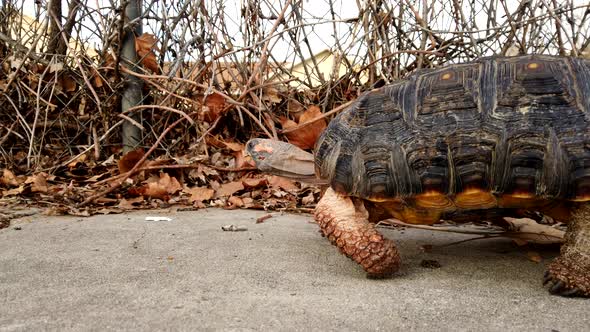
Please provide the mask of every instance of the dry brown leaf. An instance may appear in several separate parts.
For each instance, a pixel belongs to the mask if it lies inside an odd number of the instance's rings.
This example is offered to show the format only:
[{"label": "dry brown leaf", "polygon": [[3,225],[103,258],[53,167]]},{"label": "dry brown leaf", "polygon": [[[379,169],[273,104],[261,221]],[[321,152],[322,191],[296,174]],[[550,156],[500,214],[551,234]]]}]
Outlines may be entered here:
[{"label": "dry brown leaf", "polygon": [[73,80],[71,76],[64,74],[63,74],[59,76],[58,81],[58,85],[61,87],[62,91],[69,92],[73,92],[76,90],[77,86],[76,82]]},{"label": "dry brown leaf", "polygon": [[221,139],[216,136],[209,135],[205,139],[207,143],[207,144],[221,149],[226,147],[225,144],[222,139]]},{"label": "dry brown leaf", "polygon": [[266,87],[261,99],[268,102],[276,104],[281,103],[283,99],[280,95],[279,97],[279,92],[276,88],[272,87]]},{"label": "dry brown leaf", "polygon": [[292,191],[300,189],[298,187],[293,180],[284,177],[278,176],[273,176],[267,176],[268,182],[273,188],[281,188],[287,191]]},{"label": "dry brown leaf", "polygon": [[106,172],[108,173],[103,173],[95,175],[85,180],[85,182],[89,182],[90,183],[99,181],[101,178],[106,177],[111,173]]},{"label": "dry brown leaf", "polygon": [[[103,80],[98,70],[93,67],[90,67],[91,75],[91,81],[94,87],[99,88],[100,88],[104,85]],[[107,63],[110,57],[111,59],[112,57],[111,55],[107,55]],[[107,66],[106,62],[105,65],[106,66]]]},{"label": "dry brown leaf", "polygon": [[528,245],[528,241],[522,239],[516,238],[512,238],[513,241],[516,245],[521,247],[524,246]]},{"label": "dry brown leaf", "polygon": [[118,166],[120,174],[126,173],[127,172],[131,170],[136,164],[136,163],[140,161],[143,157],[145,153],[143,148],[140,148],[129,152],[123,156],[122,156],[118,162]]},{"label": "dry brown leaf", "polygon": [[308,195],[302,198],[302,204],[307,205],[313,204],[315,202],[315,198],[313,192],[310,192]]},{"label": "dry brown leaf", "polygon": [[244,203],[244,207],[246,208],[250,208],[254,206],[254,200],[252,198],[248,197],[243,197],[242,200]]},{"label": "dry brown leaf", "polygon": [[245,155],[243,151],[235,151],[237,152],[233,152],[234,160],[235,160],[234,167],[239,169],[244,168],[248,168],[255,167],[254,161],[252,159],[249,155]]},{"label": "dry brown leaf", "polygon": [[213,190],[217,191],[221,186],[221,185],[218,181],[214,180],[210,180],[212,181],[209,181],[209,185]]},{"label": "dry brown leaf", "polygon": [[240,152],[244,150],[244,144],[235,142],[224,142],[224,143],[226,147],[234,152]]},{"label": "dry brown leaf", "polygon": [[[280,123],[284,130],[286,129],[290,129],[295,127],[298,125],[297,122],[294,121],[290,119],[284,117],[280,117],[279,120]],[[288,137],[289,137],[288,133],[287,136]]]},{"label": "dry brown leaf", "polygon": [[244,189],[244,187],[241,181],[234,181],[227,183],[223,184],[218,188],[216,192],[215,197],[221,197],[230,196],[239,191]]},{"label": "dry brown leaf", "polygon": [[515,218],[505,217],[504,219],[510,226],[511,230],[503,233],[503,235],[511,238],[534,243],[563,243],[565,240],[565,231],[546,225],[537,223],[535,220],[528,218]]},{"label": "dry brown leaf", "polygon": [[139,197],[124,199],[126,198],[121,199],[117,207],[125,210],[129,210],[136,209],[138,205],[144,202],[144,198],[140,196]]},{"label": "dry brown leaf", "polygon": [[[291,132],[286,133],[285,135],[289,140],[289,142],[303,149],[313,149],[314,145],[321,134],[326,127],[326,122],[323,118]],[[281,122],[283,129],[290,129],[322,115],[320,108],[317,106],[311,106],[301,115],[298,124],[291,120],[287,119],[282,119]]]},{"label": "dry brown leaf", "polygon": [[188,201],[192,203],[197,202],[201,202],[203,201],[212,199],[214,195],[214,190],[206,187],[194,187],[184,191],[192,195],[191,196]]},{"label": "dry brown leaf", "polygon": [[227,149],[233,152],[243,151],[245,147],[244,148],[244,144],[237,142],[230,142],[224,141],[222,137],[221,139],[219,136],[209,136],[206,138],[207,144],[223,149]]},{"label": "dry brown leaf", "polygon": [[145,196],[167,200],[170,198],[170,195],[182,190],[182,187],[176,178],[170,176],[166,173],[160,173],[160,177],[157,181],[152,178],[148,181],[148,183],[141,188],[138,192]]},{"label": "dry brown leaf", "polygon": [[241,180],[245,187],[249,189],[267,185],[268,183],[267,179],[265,178],[244,178]]},{"label": "dry brown leaf", "polygon": [[541,256],[538,252],[532,251],[528,251],[526,254],[528,259],[531,261],[536,263],[540,263],[542,261],[542,257]]},{"label": "dry brown leaf", "polygon": [[17,178],[13,172],[7,169],[5,169],[4,168],[2,177],[0,179],[0,183],[1,183],[9,187],[15,187],[19,185],[19,180],[18,182]]},{"label": "dry brown leaf", "polygon": [[289,99],[287,105],[288,112],[290,116],[291,116],[297,121],[299,121],[299,119],[304,112],[304,107],[301,103],[294,99]]},{"label": "dry brown leaf", "polygon": [[138,58],[141,59],[141,63],[145,68],[150,70],[155,73],[159,73],[159,68],[157,64],[156,54],[155,53],[158,49],[156,45],[157,44],[157,40],[155,36],[147,33],[143,33],[142,35],[135,38],[135,45]]},{"label": "dry brown leaf", "polygon": [[202,113],[199,118],[211,123],[215,121],[218,117],[222,115],[226,105],[225,98],[221,95],[217,93],[212,93],[205,98],[205,102],[202,109]]},{"label": "dry brown leaf", "polygon": [[243,201],[240,197],[234,196],[230,196],[228,199],[228,203],[229,203],[231,208],[237,208],[245,206]]},{"label": "dry brown leaf", "polygon": [[3,191],[2,192],[2,196],[11,196],[18,195],[24,192],[24,185],[20,185],[18,188],[14,188],[9,190]]},{"label": "dry brown leaf", "polygon": [[36,192],[47,193],[48,191],[48,187],[46,179],[47,175],[46,173],[42,172],[37,174],[36,174],[29,177],[25,182],[26,183],[30,183],[31,185],[31,192]]},{"label": "dry brown leaf", "polygon": [[79,157],[67,164],[68,168],[73,169],[77,167],[79,163],[85,163],[87,158],[87,154],[83,154],[79,156]]}]

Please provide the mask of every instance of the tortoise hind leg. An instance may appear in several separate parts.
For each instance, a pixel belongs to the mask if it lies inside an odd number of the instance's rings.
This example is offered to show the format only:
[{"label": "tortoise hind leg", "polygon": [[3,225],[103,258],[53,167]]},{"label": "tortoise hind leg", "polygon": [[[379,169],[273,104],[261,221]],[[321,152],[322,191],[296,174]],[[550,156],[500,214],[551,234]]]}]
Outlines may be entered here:
[{"label": "tortoise hind leg", "polygon": [[400,258],[397,250],[393,242],[385,237],[376,230],[374,225],[368,221],[369,215],[361,200],[352,201],[351,197],[340,195],[329,188],[318,204],[315,211],[315,218],[320,226],[322,233],[348,257],[361,265],[367,273],[367,277],[374,278],[380,278],[387,277],[397,271],[400,265]]},{"label": "tortoise hind leg", "polygon": [[549,291],[554,294],[566,296],[581,296],[590,297],[590,203],[583,203],[574,210],[571,217],[565,237],[565,243],[562,247],[560,256],[555,259],[549,266],[545,276],[544,285],[549,284]]}]

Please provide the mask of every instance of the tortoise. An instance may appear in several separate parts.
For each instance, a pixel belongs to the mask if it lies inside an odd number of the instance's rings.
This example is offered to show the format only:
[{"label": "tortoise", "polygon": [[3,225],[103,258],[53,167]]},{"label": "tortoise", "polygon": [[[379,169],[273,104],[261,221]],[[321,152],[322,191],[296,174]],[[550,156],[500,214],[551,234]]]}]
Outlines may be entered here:
[{"label": "tortoise", "polygon": [[[275,164],[265,170],[282,175],[314,176],[330,185],[315,208],[314,216],[323,234],[347,256],[362,266],[370,278],[389,277],[400,268],[400,256],[393,241],[385,237],[375,228],[374,221],[393,217],[408,223],[431,225],[442,219],[460,221],[487,218],[497,221],[504,216],[513,216],[524,211],[537,211],[568,224],[560,255],[549,264],[543,281],[551,293],[566,296],[590,296],[590,61],[581,58],[538,55],[512,57],[488,57],[465,63],[418,71],[407,78],[364,93],[331,121],[316,143],[313,156],[277,141],[255,139],[248,142],[246,149],[258,166],[269,165],[268,158],[273,158]],[[298,169],[288,170],[276,166],[290,159],[297,159]]]}]

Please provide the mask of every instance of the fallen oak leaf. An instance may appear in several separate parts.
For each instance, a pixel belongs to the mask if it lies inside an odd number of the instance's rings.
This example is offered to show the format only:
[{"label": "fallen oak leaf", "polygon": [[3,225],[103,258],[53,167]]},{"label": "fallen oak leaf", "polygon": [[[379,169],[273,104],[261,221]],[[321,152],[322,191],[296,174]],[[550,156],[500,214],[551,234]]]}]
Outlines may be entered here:
[{"label": "fallen oak leaf", "polygon": [[159,68],[157,64],[156,56],[154,51],[159,51],[157,45],[157,40],[155,36],[151,34],[147,33],[143,33],[142,35],[135,38],[135,46],[137,54],[141,61],[141,63],[145,68],[150,70],[155,73],[159,73]]},{"label": "fallen oak leaf", "polygon": [[46,179],[47,175],[47,173],[42,172],[37,174],[28,177],[24,184],[31,184],[31,192],[36,192],[47,193],[48,191],[48,187]]},{"label": "fallen oak leaf", "polygon": [[242,182],[245,188],[250,189],[265,186],[268,184],[268,180],[265,178],[242,178]]},{"label": "fallen oak leaf", "polygon": [[119,208],[125,210],[131,210],[136,209],[138,205],[144,202],[144,198],[141,196],[133,198],[122,198],[117,206]]},{"label": "fallen oak leaf", "polygon": [[212,123],[218,119],[223,113],[225,109],[226,102],[224,97],[218,93],[215,92],[207,96],[206,96],[204,104],[199,117],[207,122]]},{"label": "fallen oak leaf", "polygon": [[235,152],[240,152],[244,150],[244,146],[242,143],[232,142],[224,142],[225,146],[229,149]]},{"label": "fallen oak leaf", "polygon": [[19,182],[17,178],[13,172],[7,169],[5,169],[4,168],[2,177],[0,179],[0,183],[1,183],[9,187],[15,187],[19,186]]},{"label": "fallen oak leaf", "polygon": [[212,189],[205,187],[195,187],[183,190],[191,195],[189,198],[189,202],[193,203],[196,202],[201,202],[203,201],[212,199],[214,195],[215,191]]},{"label": "fallen oak leaf", "polygon": [[243,197],[242,199],[245,208],[256,208],[260,205],[259,204],[255,204],[254,199],[253,199],[250,197]]},{"label": "fallen oak leaf", "polygon": [[532,251],[528,251],[526,254],[527,258],[531,261],[536,263],[540,263],[542,260],[542,258],[538,252]]},{"label": "fallen oak leaf", "polygon": [[542,224],[537,223],[535,220],[528,218],[515,218],[505,217],[504,219],[510,226],[511,230],[504,233],[503,235],[513,239],[535,243],[544,243],[548,244],[555,243],[563,243],[565,240],[565,232],[557,228]]},{"label": "fallen oak leaf", "polygon": [[237,208],[243,207],[244,206],[244,202],[243,201],[240,197],[234,196],[230,196],[227,201],[230,204],[228,208],[232,209]]},{"label": "fallen oak leaf", "polygon": [[146,185],[142,186],[138,191],[141,195],[164,200],[168,200],[171,194],[173,194],[182,190],[182,187],[176,178],[170,176],[166,173],[160,173],[159,179],[155,180],[151,177]]},{"label": "fallen oak leaf", "polygon": [[206,138],[207,144],[214,146],[218,148],[226,148],[234,152],[241,151],[245,150],[244,149],[244,144],[237,142],[228,142],[215,136],[210,136]]},{"label": "fallen oak leaf", "polygon": [[119,173],[122,174],[126,173],[132,169],[143,157],[145,154],[144,148],[140,148],[135,150],[130,151],[120,158],[117,164],[118,164]]},{"label": "fallen oak leaf", "polygon": [[244,189],[244,186],[241,181],[233,181],[231,182],[222,184],[216,191],[215,196],[217,198],[221,197],[230,196],[239,191]]},{"label": "fallen oak leaf", "polygon": [[8,190],[2,191],[2,196],[8,197],[9,196],[14,196],[19,195],[24,192],[25,188],[24,184],[16,188],[13,188]]},{"label": "fallen oak leaf", "polygon": [[266,177],[270,186],[276,189],[277,188],[281,188],[287,191],[294,191],[299,189],[298,187],[293,180],[283,177],[274,175]]},{"label": "fallen oak leaf", "polygon": [[[291,144],[295,145],[305,150],[314,148],[316,141],[327,126],[325,119],[316,121],[297,129],[286,133],[285,134]],[[299,118],[299,124],[302,124],[317,117],[322,115],[320,108],[314,105],[308,108]],[[295,128],[299,125],[296,122],[285,118],[279,119],[284,130]]]},{"label": "fallen oak leaf", "polygon": [[309,205],[314,203],[315,201],[314,193],[312,192],[309,193],[309,194],[303,197],[301,202],[302,202],[303,205]]},{"label": "fallen oak leaf", "polygon": [[273,104],[277,104],[281,102],[283,98],[279,96],[279,92],[276,88],[272,87],[266,87],[263,94],[262,95],[262,100],[267,101]]},{"label": "fallen oak leaf", "polygon": [[82,164],[86,162],[87,156],[86,154],[82,154],[77,158],[73,160],[69,163],[68,162],[67,167],[71,170],[75,169],[78,165],[82,163]]},{"label": "fallen oak leaf", "polygon": [[63,91],[68,92],[72,92],[76,91],[77,85],[75,80],[70,76],[64,73],[63,73],[58,77],[57,81],[58,85],[61,89]]}]

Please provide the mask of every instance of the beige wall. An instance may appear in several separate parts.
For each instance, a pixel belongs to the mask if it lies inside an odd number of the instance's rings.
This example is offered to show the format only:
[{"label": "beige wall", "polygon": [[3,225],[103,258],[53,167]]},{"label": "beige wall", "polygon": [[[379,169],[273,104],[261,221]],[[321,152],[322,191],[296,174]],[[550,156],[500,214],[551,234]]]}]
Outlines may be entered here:
[{"label": "beige wall", "polygon": [[[320,76],[326,81],[330,79],[331,77],[336,78],[340,77],[348,73],[348,69],[342,60],[341,56],[326,49],[305,60],[294,65],[290,74],[302,81],[307,82],[305,68],[306,67],[311,75],[310,79],[313,86],[320,86],[322,83]],[[301,86],[301,82],[294,81],[290,82],[291,86],[297,87]],[[313,60],[314,58],[317,65],[317,70]],[[354,68],[358,70],[360,66],[354,66]],[[363,75],[360,77],[364,77],[367,75]]]}]

